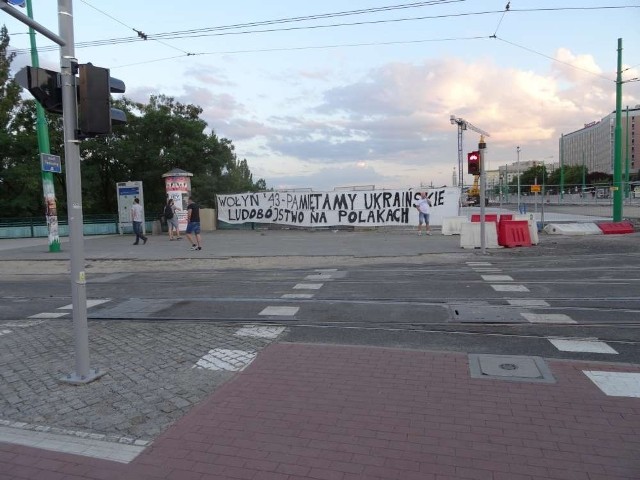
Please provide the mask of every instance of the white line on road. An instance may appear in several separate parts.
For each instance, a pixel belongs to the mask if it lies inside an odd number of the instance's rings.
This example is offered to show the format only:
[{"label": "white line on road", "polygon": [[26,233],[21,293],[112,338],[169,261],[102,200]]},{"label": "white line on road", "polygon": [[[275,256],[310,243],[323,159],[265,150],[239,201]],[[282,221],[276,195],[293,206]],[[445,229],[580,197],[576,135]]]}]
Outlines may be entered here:
[{"label": "white line on road", "polygon": [[314,297],[314,294],[300,293],[295,293],[293,294],[285,294],[281,296],[281,298],[292,299],[310,299]]},{"label": "white line on road", "polygon": [[554,338],[548,337],[547,339],[560,351],[588,353],[613,354],[618,354],[618,352],[606,343],[594,338],[589,339],[567,338]]},{"label": "white line on road", "polygon": [[304,289],[315,290],[319,289],[324,285],[321,283],[299,283],[294,286],[293,289]]},{"label": "white line on road", "polygon": [[483,280],[491,282],[509,281],[513,281],[513,277],[506,275],[482,275]]},{"label": "white line on road", "polygon": [[531,323],[559,324],[575,324],[578,323],[567,315],[563,314],[541,314],[526,312],[521,312],[520,314]]},{"label": "white line on road", "polygon": [[293,316],[299,311],[299,307],[281,306],[269,306],[262,310],[258,315],[273,316]]},{"label": "white line on road", "polygon": [[514,299],[512,300],[508,300],[509,304],[514,306],[531,307],[550,307],[549,303],[543,300],[533,299]]},{"label": "white line on road", "polygon": [[[88,299],[87,298],[86,303],[87,308],[91,308],[93,307],[110,301],[112,299]],[[67,310],[72,310],[73,306],[74,305],[70,304],[58,308],[58,309]]]},{"label": "white line on road", "polygon": [[491,286],[495,291],[504,292],[529,292],[529,289],[523,285],[518,285],[498,284],[492,284]]}]

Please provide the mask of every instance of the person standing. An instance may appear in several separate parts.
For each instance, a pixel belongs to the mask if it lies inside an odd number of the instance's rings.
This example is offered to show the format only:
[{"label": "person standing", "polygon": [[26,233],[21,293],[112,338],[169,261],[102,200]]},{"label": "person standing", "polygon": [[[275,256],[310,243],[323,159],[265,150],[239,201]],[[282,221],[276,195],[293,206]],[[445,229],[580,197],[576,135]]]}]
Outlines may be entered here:
[{"label": "person standing", "polygon": [[425,231],[427,235],[431,235],[430,225],[429,222],[430,210],[432,205],[430,201],[427,196],[426,192],[421,192],[421,198],[415,206],[419,213],[418,236],[422,235],[421,228],[424,222],[425,227]]},{"label": "person standing", "polygon": [[138,245],[141,238],[146,245],[148,239],[143,233],[142,229],[143,215],[143,210],[138,198],[134,198],[134,203],[131,208],[131,217],[133,228],[133,230],[136,235],[136,239],[133,245]]},{"label": "person standing", "polygon": [[[200,216],[199,214],[200,208],[192,196],[188,196],[187,217],[186,237],[192,245],[191,250],[202,250],[200,231]],[[194,234],[195,242],[194,239],[190,234]]]},{"label": "person standing", "polygon": [[175,231],[175,239],[179,240],[183,237],[180,236],[179,223],[176,213],[177,208],[173,199],[170,198],[167,202],[167,205],[165,206],[164,215],[167,222],[169,236],[169,240],[174,240],[174,229]]}]

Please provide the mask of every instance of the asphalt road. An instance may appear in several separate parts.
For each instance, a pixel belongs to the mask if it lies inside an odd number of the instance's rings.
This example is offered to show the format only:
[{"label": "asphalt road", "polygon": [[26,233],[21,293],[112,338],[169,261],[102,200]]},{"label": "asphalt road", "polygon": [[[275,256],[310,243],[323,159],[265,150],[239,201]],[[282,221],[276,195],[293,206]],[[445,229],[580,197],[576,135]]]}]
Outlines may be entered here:
[{"label": "asphalt road", "polygon": [[[136,321],[152,335],[156,324],[198,322],[223,327],[251,324],[286,326],[282,341],[361,344],[483,353],[496,353],[640,363],[640,294],[640,250],[637,246],[640,234],[574,238],[543,236],[538,247],[492,250],[486,255],[443,246],[451,237],[414,238],[411,232],[394,233],[384,239],[386,246],[391,242],[400,253],[382,258],[367,253],[372,241],[380,241],[380,235],[372,232],[347,232],[323,235],[307,232],[270,233],[260,240],[273,252],[280,243],[284,251],[270,262],[240,255],[246,262],[218,268],[225,260],[211,256],[211,263],[193,261],[178,268],[146,251],[142,268],[102,268],[109,262],[102,247],[100,254],[89,254],[88,271],[95,267],[87,286],[88,299],[109,299],[88,309],[90,323]],[[51,268],[35,272],[25,268],[25,273],[5,273],[0,283],[3,298],[0,321],[32,318],[56,312],[71,301],[68,275]],[[562,338],[578,341],[603,342],[618,353],[575,352],[558,349],[548,338]],[[303,266],[290,254],[287,244],[295,244],[298,261],[316,243],[321,244],[322,253],[333,257],[308,257]],[[414,251],[413,243],[431,241],[435,253]],[[221,232],[206,239],[209,245],[230,238]],[[48,317],[46,321],[67,329],[66,320]],[[252,232],[235,232],[239,235],[259,235]],[[336,242],[335,252],[326,239]],[[151,243],[167,239],[152,238]],[[350,244],[357,254],[348,250]]]}]

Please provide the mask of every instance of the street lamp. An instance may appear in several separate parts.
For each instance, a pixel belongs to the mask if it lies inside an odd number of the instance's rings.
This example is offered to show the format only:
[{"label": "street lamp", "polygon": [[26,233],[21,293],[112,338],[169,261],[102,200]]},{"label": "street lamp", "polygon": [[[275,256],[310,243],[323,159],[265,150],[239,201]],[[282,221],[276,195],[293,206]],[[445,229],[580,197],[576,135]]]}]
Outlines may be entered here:
[{"label": "street lamp", "polygon": [[517,146],[517,198],[517,205],[518,213],[520,213],[521,190],[520,177],[520,148],[521,147]]}]

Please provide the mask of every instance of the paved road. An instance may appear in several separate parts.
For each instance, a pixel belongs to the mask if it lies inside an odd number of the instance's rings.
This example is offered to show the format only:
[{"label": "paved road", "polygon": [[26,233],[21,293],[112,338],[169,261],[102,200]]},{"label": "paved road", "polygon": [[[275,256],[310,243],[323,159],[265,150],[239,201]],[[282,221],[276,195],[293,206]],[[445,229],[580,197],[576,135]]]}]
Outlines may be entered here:
[{"label": "paved road", "polygon": [[[460,249],[458,237],[418,237],[410,230],[350,232],[217,232],[205,235],[205,251],[191,252],[184,243],[153,236],[146,246],[131,246],[129,237],[88,238],[86,248],[92,365],[108,370],[101,380],[79,388],[57,382],[73,368],[73,337],[69,306],[68,252],[49,254],[44,245],[0,241],[2,305],[0,309],[0,407],[0,440],[13,442],[0,447],[0,458],[12,478],[44,478],[43,472],[82,471],[79,478],[178,478],[566,478],[570,475],[587,478],[635,478],[640,411],[635,397],[610,400],[583,371],[639,372],[637,321],[640,312],[638,234],[589,238],[542,237],[539,247],[491,250],[485,255]],[[473,361],[466,354],[511,355],[508,363],[544,357],[557,387],[519,380],[500,393],[515,407],[499,422],[489,421],[488,409],[505,409],[491,396],[482,407],[472,398],[505,385],[503,380],[482,379],[446,384],[453,379],[469,379]],[[425,417],[424,403],[404,404],[389,392],[379,404],[367,386],[358,394],[359,379],[376,378],[361,365],[397,365],[379,377],[410,399],[422,392],[447,392],[465,403],[463,416],[471,422],[463,429],[456,419],[462,411],[439,404],[441,420]],[[38,444],[56,452],[75,444],[68,438],[97,441],[84,453],[128,463],[86,461],[77,455],[10,446],[42,431],[54,435]],[[392,423],[373,425],[355,413],[359,409],[365,416],[380,418],[382,408],[394,413]],[[526,414],[517,406],[523,388],[537,407]],[[304,409],[288,391],[313,392]],[[23,455],[42,459],[43,468],[24,469]],[[546,424],[531,439],[518,424]],[[422,460],[402,458],[397,451],[421,450]],[[610,440],[612,448],[596,457],[597,441]],[[131,447],[131,451],[114,450],[104,455],[104,444]],[[406,422],[401,412],[422,417],[420,425]],[[509,446],[498,447],[496,438],[511,438]],[[573,451],[562,458],[553,457],[553,450]],[[400,441],[416,432],[422,440]],[[329,412],[343,412],[350,417],[328,417]],[[591,439],[588,447],[579,441],[580,434]],[[522,364],[515,367],[520,372],[536,366]],[[368,444],[366,438],[378,438],[378,445]],[[351,433],[338,426],[347,421]],[[563,438],[557,428],[570,429]],[[625,418],[624,427],[612,418]],[[448,445],[441,435],[452,436]]]}]

